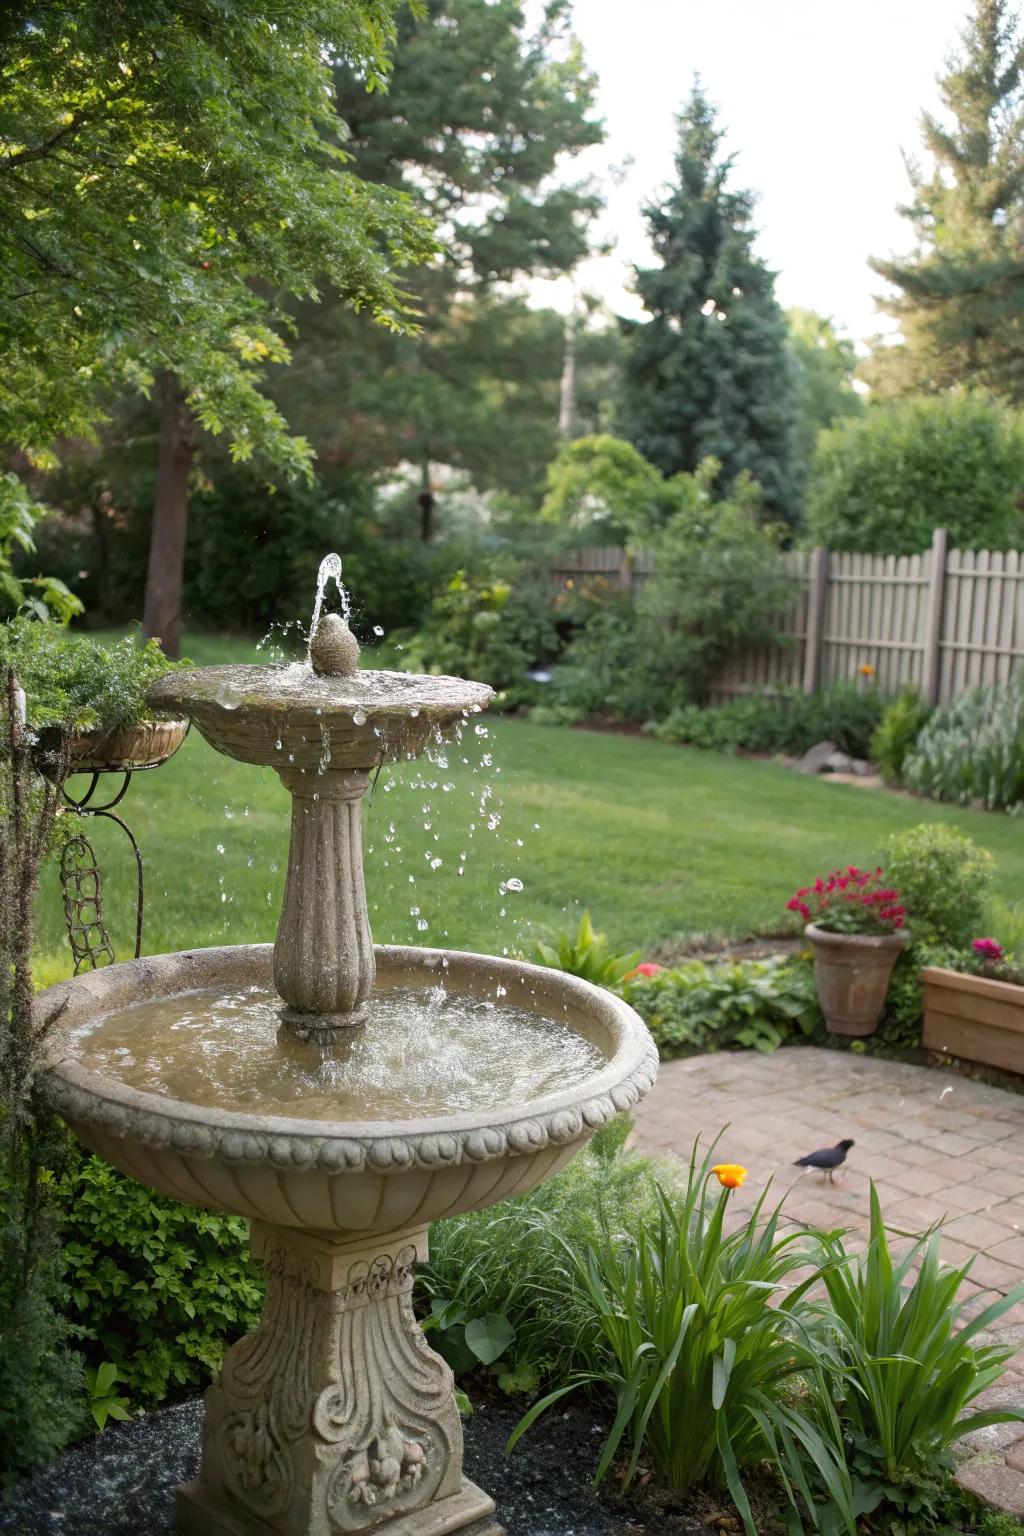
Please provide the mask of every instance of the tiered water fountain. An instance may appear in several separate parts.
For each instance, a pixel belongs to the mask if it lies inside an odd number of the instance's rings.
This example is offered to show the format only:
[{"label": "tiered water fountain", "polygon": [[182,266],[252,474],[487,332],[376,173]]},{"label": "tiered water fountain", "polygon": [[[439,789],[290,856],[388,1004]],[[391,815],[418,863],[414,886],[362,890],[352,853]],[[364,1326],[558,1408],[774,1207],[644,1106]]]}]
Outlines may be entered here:
[{"label": "tiered water fountain", "polygon": [[426,1257],[428,1223],[525,1192],[563,1167],[602,1123],[637,1102],[655,1078],[656,1052],[642,1021],[618,998],[574,977],[504,958],[371,944],[363,886],[360,801],[380,764],[414,756],[487,705],[491,690],[460,679],[357,670],[358,647],[342,616],[320,613],[321,584],[307,664],[202,669],[167,675],[150,692],[155,708],[189,715],[210,745],[232,757],[276,769],[292,797],[291,844],[284,901],[275,944],[193,950],[132,961],[79,977],[40,998],[40,1018],[65,1004],[46,1082],[51,1100],[86,1144],[139,1181],[185,1202],[251,1217],[253,1251],[264,1267],[268,1295],[259,1328],[228,1350],[219,1380],[207,1391],[201,1478],[177,1491],[178,1524],[194,1536],[331,1536],[386,1526],[390,1536],[498,1535],[492,1500],[462,1476],[462,1434],[450,1370],[418,1330],[411,1303],[414,1263]]}]

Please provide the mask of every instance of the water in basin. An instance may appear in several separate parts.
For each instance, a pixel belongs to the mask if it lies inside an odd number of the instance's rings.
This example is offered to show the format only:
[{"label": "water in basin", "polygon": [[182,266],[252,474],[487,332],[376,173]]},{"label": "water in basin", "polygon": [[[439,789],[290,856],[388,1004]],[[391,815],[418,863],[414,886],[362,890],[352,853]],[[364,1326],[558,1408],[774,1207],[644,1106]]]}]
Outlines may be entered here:
[{"label": "water in basin", "polygon": [[324,1045],[298,1041],[280,1030],[281,998],[267,986],[248,985],[229,990],[201,989],[150,1000],[100,1015],[69,1029],[70,1055],[85,1066],[135,1088],[203,1106],[263,1115],[355,1122],[438,1116],[519,1104],[578,1085],[606,1065],[603,1052],[567,1024],[502,1001],[447,993],[443,987],[385,989],[371,996],[365,1024]]}]

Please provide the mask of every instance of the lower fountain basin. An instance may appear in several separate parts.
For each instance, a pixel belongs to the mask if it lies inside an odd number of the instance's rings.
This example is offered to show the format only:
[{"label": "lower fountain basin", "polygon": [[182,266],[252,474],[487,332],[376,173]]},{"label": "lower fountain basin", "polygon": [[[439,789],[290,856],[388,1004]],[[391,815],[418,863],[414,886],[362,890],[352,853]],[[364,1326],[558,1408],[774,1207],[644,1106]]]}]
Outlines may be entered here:
[{"label": "lower fountain basin", "polygon": [[375,996],[441,986],[452,999],[495,999],[564,1031],[566,1026],[591,1044],[593,1066],[558,1091],[524,1092],[512,1101],[424,1117],[333,1119],[224,1108],[137,1087],[83,1062],[92,1022],[129,1009],[144,1021],[144,1005],[159,1005],[186,993],[272,988],[272,945],[197,950],[129,961],[51,988],[37,1000],[40,1021],[62,1009],[51,1038],[44,1092],[81,1140],[132,1178],[179,1200],[318,1235],[336,1245],[423,1227],[440,1218],[492,1204],[529,1190],[564,1166],[598,1127],[636,1102],[654,1082],[657,1052],[643,1022],[621,999],[573,976],[517,961],[450,951],[378,946]]}]

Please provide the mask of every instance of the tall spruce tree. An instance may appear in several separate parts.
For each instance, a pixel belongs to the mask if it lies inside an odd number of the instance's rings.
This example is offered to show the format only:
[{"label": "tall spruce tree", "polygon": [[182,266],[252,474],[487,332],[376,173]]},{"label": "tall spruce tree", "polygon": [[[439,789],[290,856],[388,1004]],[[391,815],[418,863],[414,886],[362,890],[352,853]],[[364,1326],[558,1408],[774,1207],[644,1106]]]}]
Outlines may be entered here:
[{"label": "tall spruce tree", "polygon": [[399,14],[397,44],[387,93],[367,93],[358,67],[339,62],[334,71],[337,110],[348,126],[347,150],[361,178],[406,196],[436,223],[443,248],[435,263],[402,274],[403,286],[414,294],[421,330],[416,336],[389,335],[330,300],[300,307],[293,369],[275,384],[275,394],[312,440],[325,463],[342,456],[373,468],[406,461],[419,466],[424,492],[430,493],[432,463],[466,468],[480,488],[539,494],[543,471],[558,446],[558,396],[564,341],[556,315],[531,311],[508,287],[521,279],[570,271],[588,250],[588,227],[601,202],[593,187],[551,175],[580,151],[603,140],[604,129],[594,115],[595,83],[574,36],[569,0],[547,0],[535,26],[528,22],[521,0],[426,0],[422,6]]},{"label": "tall spruce tree", "polygon": [[792,464],[793,388],[785,319],[774,295],[774,275],[754,252],[753,195],[728,186],[734,159],[722,153],[723,132],[698,80],[680,116],[675,184],[644,210],[659,266],[636,269],[636,289],[652,319],[627,325],[631,340],[624,379],[623,432],[666,475],[693,470],[709,455],[721,461],[726,486],[747,469],[762,486],[767,514],[793,520],[795,502]]},{"label": "tall spruce tree", "polygon": [[1012,403],[1024,403],[1024,44],[1011,0],[974,0],[973,12],[963,30],[959,47],[938,84],[944,115],[922,114],[922,135],[927,158],[924,166],[907,161],[914,196],[904,211],[915,236],[914,250],[904,259],[874,260],[872,266],[896,291],[879,305],[898,322],[902,339],[897,345],[878,344],[864,374],[881,393],[936,392],[958,384],[982,384]]}]

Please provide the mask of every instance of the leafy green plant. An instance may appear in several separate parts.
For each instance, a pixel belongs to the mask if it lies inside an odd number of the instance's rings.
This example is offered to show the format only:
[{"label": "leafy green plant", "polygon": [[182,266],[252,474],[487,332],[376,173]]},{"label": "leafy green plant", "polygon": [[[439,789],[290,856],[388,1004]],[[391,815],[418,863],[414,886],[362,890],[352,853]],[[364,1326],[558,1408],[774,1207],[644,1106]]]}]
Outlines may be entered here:
[{"label": "leafy green plant", "polygon": [[459,570],[450,578],[444,591],[433,600],[421,632],[409,641],[410,663],[434,672],[453,673],[486,682],[499,691],[522,686],[528,667],[551,658],[558,650],[558,638],[548,592],[534,589],[520,569],[510,569],[507,575],[495,571],[485,575]]},{"label": "leafy green plant", "polygon": [[940,1235],[934,1229],[913,1241],[898,1261],[890,1250],[877,1192],[872,1183],[869,1243],[862,1256],[848,1253],[842,1233],[821,1234],[822,1276],[827,1299],[811,1304],[838,1360],[843,1394],[840,1412],[855,1448],[871,1457],[885,1481],[897,1487],[934,1466],[960,1436],[987,1425],[1024,1421],[1024,1412],[1004,1407],[969,1411],[979,1395],[998,1378],[1014,1350],[1011,1346],[975,1345],[974,1339],[1024,1297],[1022,1285],[969,1320],[955,1298],[962,1281],[969,1275],[974,1259],[959,1267],[944,1267],[940,1260]]},{"label": "leafy green plant", "polygon": [[906,688],[887,705],[870,742],[870,757],[884,778],[891,783],[898,783],[901,778],[904,762],[933,713],[932,706],[922,699],[914,688]]},{"label": "leafy green plant", "polygon": [[[802,1231],[779,1236],[780,1209],[766,1213],[764,1194],[743,1224],[727,1236],[724,1225],[730,1189],[746,1172],[729,1164],[712,1168],[714,1146],[699,1160],[696,1145],[691,1156],[686,1191],[677,1203],[661,1195],[657,1219],[632,1235],[615,1231],[605,1222],[600,1238],[581,1252],[565,1244],[566,1258],[592,1314],[594,1337],[592,1365],[542,1398],[524,1416],[510,1440],[509,1449],[549,1407],[583,1386],[612,1392],[617,1410],[594,1477],[599,1483],[624,1449],[626,1484],[635,1477],[642,1455],[649,1456],[670,1486],[684,1492],[705,1481],[727,1485],[750,1536],[757,1536],[742,1480],[742,1469],[776,1457],[790,1501],[818,1527],[817,1501],[810,1492],[805,1465],[810,1464],[832,1502],[840,1529],[854,1532],[853,1491],[842,1454],[838,1422],[821,1378],[819,1360],[798,1319],[801,1301],[816,1277],[797,1282],[794,1273],[806,1260]],[[724,1186],[715,1198],[708,1193],[716,1172]]]},{"label": "leafy green plant", "polygon": [[950,945],[917,943],[911,933],[911,941],[899,956],[892,973],[886,998],[884,1015],[876,1038],[886,1053],[898,1055],[917,1051],[921,1044],[924,1007],[924,987],[921,970],[927,966],[956,966],[962,951]]},{"label": "leafy green plant", "polygon": [[800,959],[775,957],[765,960],[706,963],[697,959],[653,975],[632,977],[621,986],[622,994],[647,1022],[663,1058],[734,1047],[772,1051],[790,1038],[811,1033],[821,1017],[811,965]]},{"label": "leafy green plant", "polygon": [[906,910],[908,926],[916,943],[965,947],[981,930],[993,877],[993,856],[955,828],[939,823],[924,823],[890,837],[883,854],[887,876],[899,890]]},{"label": "leafy green plant", "polygon": [[116,1384],[121,1378],[117,1367],[107,1360],[94,1370],[86,1370],[86,1383],[89,1396],[89,1407],[94,1421],[100,1432],[104,1430],[109,1419],[128,1421],[131,1417],[129,1400],[116,1392]]},{"label": "leafy green plant", "polygon": [[636,964],[640,957],[639,951],[626,954],[617,954],[610,951],[607,936],[594,930],[589,911],[584,911],[575,935],[564,931],[554,936],[553,941],[537,940],[535,946],[535,956],[538,963],[551,968],[562,970],[599,985],[611,987],[619,983]]},{"label": "leafy green plant", "polygon": [[[670,1188],[675,1164],[661,1168],[649,1158],[616,1146],[609,1135],[583,1150],[563,1172],[531,1192],[498,1207],[468,1213],[436,1223],[431,1230],[430,1259],[418,1273],[417,1305],[436,1344],[458,1371],[479,1369],[481,1358],[469,1350],[458,1366],[440,1342],[449,1323],[456,1329],[468,1320],[502,1317],[512,1333],[496,1361],[498,1385],[504,1390],[533,1390],[543,1375],[559,1380],[590,1363],[591,1315],[566,1259],[563,1242],[580,1251],[600,1235],[602,1215],[613,1230],[632,1231],[656,1215],[655,1174]],[[621,1117],[606,1129],[622,1125],[628,1135],[628,1117]],[[440,1313],[440,1326],[429,1321]]]},{"label": "leafy green plant", "polygon": [[35,553],[34,528],[46,514],[46,508],[34,500],[23,483],[12,470],[0,475],[0,618],[7,620],[19,612],[25,612],[42,621],[56,620],[63,624],[82,611],[82,604],[63,582],[53,576],[22,577],[15,574],[12,558],[16,551],[23,557]]},{"label": "leafy green plant", "polygon": [[188,662],[174,663],[167,660],[154,640],[140,645],[132,635],[109,647],[56,625],[20,620],[0,628],[0,665],[13,667],[26,697],[28,725],[37,728],[55,725],[106,730],[152,716],[146,701],[146,690],[157,677]]},{"label": "leafy green plant", "polygon": [[95,1368],[110,1361],[135,1399],[152,1404],[183,1388],[203,1385],[217,1369],[227,1343],[256,1325],[262,1294],[261,1279],[248,1253],[248,1225],[243,1219],[194,1209],[157,1195],[117,1172],[99,1158],[79,1154],[55,1184],[68,1288],[68,1315]]},{"label": "leafy green plant", "polygon": [[479,1367],[497,1367],[495,1373],[501,1382],[502,1368],[498,1363],[515,1342],[516,1329],[505,1312],[488,1312],[472,1317],[466,1306],[454,1299],[436,1295],[431,1297],[430,1313],[420,1322],[424,1333],[432,1335],[432,1344],[447,1361],[457,1378]]},{"label": "leafy green plant", "polygon": [[904,781],[908,787],[936,799],[964,804],[980,802],[989,810],[1016,810],[1024,801],[1024,679],[1019,674],[1010,684],[972,689],[936,712],[922,730],[904,765]]}]

